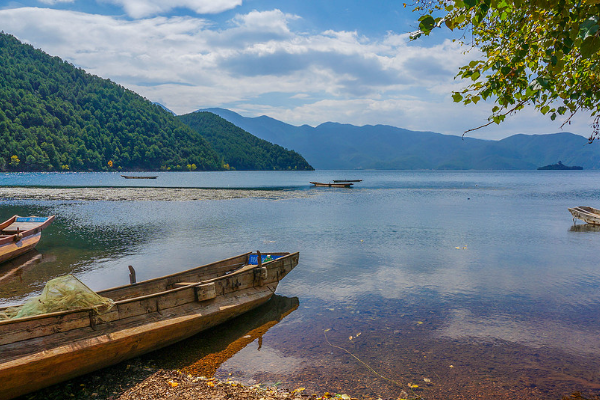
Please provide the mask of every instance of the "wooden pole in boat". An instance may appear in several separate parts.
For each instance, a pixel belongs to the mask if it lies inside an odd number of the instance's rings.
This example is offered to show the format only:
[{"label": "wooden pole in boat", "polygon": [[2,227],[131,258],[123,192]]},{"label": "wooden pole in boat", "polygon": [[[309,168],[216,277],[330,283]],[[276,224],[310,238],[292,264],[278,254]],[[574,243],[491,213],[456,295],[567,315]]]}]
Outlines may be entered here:
[{"label": "wooden pole in boat", "polygon": [[130,272],[129,279],[130,277],[130,284],[132,284],[132,285],[136,283],[136,272],[133,266],[129,265],[128,267]]},{"label": "wooden pole in boat", "polygon": [[257,249],[257,264],[259,268],[262,266],[262,259],[261,254]]}]

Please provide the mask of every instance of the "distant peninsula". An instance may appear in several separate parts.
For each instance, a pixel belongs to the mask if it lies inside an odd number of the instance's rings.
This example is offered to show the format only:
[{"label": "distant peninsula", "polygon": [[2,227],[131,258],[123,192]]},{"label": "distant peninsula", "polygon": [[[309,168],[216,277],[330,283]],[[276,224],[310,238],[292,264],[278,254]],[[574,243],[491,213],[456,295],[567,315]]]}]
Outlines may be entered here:
[{"label": "distant peninsula", "polygon": [[583,170],[583,167],[579,166],[568,166],[564,165],[561,161],[558,161],[558,163],[537,168],[539,170]]}]

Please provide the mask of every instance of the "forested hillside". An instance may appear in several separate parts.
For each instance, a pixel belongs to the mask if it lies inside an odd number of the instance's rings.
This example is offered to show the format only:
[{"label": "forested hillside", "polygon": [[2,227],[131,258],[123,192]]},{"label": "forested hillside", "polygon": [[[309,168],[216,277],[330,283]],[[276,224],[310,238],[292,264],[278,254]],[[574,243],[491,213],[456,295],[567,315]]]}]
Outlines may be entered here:
[{"label": "forested hillside", "polygon": [[110,81],[89,74],[56,57],[52,57],[20,42],[12,36],[0,32],[0,170],[16,171],[89,170],[157,170],[197,168],[203,170],[221,169],[221,159],[202,136],[187,127],[159,106],[154,105],[140,96]]},{"label": "forested hillside", "polygon": [[225,167],[240,170],[309,170],[313,169],[303,157],[294,151],[290,151],[266,141],[258,138],[218,116],[209,112],[195,112],[177,117],[184,123],[205,137],[213,147],[229,163]]}]

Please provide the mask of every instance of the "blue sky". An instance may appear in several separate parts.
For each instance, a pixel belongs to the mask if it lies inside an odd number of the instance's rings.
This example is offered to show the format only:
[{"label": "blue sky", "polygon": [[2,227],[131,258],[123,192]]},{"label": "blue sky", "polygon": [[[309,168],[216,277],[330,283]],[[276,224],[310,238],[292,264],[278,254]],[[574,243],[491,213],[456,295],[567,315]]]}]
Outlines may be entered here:
[{"label": "blue sky", "polygon": [[[0,0],[0,29],[54,56],[58,56],[91,73],[116,82],[180,114],[211,107],[227,108],[249,117],[265,115],[296,125],[308,124],[313,126],[329,121],[359,125],[386,124],[409,129],[460,135],[466,130],[484,124],[492,105],[481,102],[473,107],[452,103],[451,92],[465,84],[453,78],[459,67],[478,55],[476,51],[461,47],[445,32],[440,30],[433,37],[411,42],[408,36],[416,27],[417,16],[400,1],[312,0],[34,0],[12,1]],[[470,138],[498,139],[518,133],[541,134],[561,131],[560,122],[553,122],[531,110],[526,110],[505,123],[469,133]],[[584,135],[590,134],[589,118],[581,117],[562,130]]]}]

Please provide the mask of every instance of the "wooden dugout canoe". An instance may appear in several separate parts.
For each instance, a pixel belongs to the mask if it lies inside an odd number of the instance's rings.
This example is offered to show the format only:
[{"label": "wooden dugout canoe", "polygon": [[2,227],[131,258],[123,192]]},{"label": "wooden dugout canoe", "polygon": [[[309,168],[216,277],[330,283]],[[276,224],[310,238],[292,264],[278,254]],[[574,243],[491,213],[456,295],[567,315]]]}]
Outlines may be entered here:
[{"label": "wooden dugout canoe", "polygon": [[13,259],[26,252],[33,249],[37,245],[41,238],[41,231],[51,224],[55,217],[54,216],[44,217],[22,217],[15,215],[6,221],[0,224],[0,263]]},{"label": "wooden dugout canoe", "polygon": [[580,219],[589,224],[600,225],[600,210],[591,207],[585,206],[577,206],[579,207],[570,208],[568,209],[574,218]]},{"label": "wooden dugout canoe", "polygon": [[275,260],[250,264],[258,255],[249,253],[167,276],[102,291],[97,294],[115,300],[115,305],[107,313],[99,314],[92,309],[80,309],[0,321],[0,399],[10,399],[172,344],[248,311],[266,302],[275,292],[278,282],[297,265],[299,257],[297,253],[270,253]]},{"label": "wooden dugout canoe", "polygon": [[157,179],[157,176],[137,176],[125,175],[121,175],[123,178],[128,179]]},{"label": "wooden dugout canoe", "polygon": [[317,187],[324,187],[343,188],[349,188],[354,184],[350,182],[340,183],[331,183],[313,182],[309,182],[312,184]]}]

